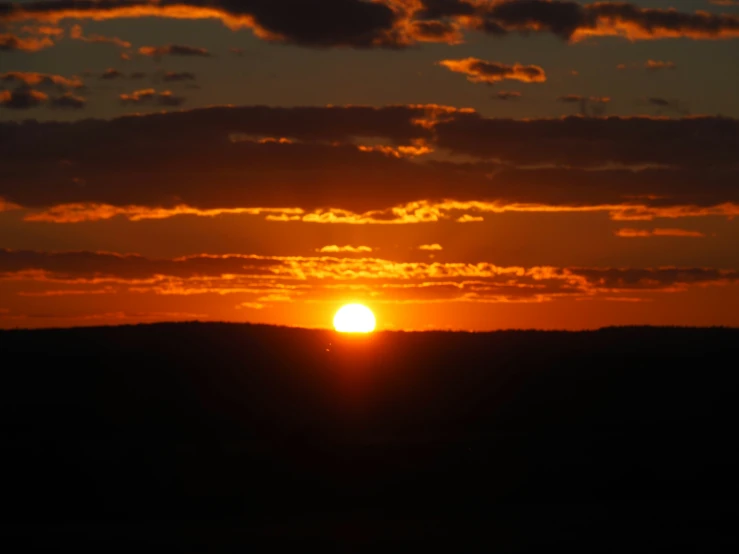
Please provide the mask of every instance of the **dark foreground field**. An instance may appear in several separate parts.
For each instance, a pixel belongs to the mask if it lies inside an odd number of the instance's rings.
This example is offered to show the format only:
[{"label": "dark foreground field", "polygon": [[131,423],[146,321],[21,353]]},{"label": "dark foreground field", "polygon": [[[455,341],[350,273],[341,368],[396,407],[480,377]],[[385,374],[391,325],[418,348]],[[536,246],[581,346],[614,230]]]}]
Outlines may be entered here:
[{"label": "dark foreground field", "polygon": [[259,544],[261,551],[375,552],[423,550],[521,552],[728,552],[736,550],[737,452],[736,412],[739,330],[637,328],[605,329],[597,332],[379,333],[369,337],[342,337],[330,332],[243,325],[194,323],[63,330],[0,332],[0,540],[14,552],[38,549],[127,554],[155,547],[160,552],[242,552]]}]

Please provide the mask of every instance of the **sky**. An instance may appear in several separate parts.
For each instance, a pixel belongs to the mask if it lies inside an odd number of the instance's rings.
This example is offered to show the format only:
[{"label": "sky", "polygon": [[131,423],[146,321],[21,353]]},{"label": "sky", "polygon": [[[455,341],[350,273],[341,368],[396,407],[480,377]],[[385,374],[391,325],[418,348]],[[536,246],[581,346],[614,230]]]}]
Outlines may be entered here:
[{"label": "sky", "polygon": [[362,302],[375,312],[379,330],[589,329],[612,325],[739,325],[739,41],[739,0],[637,0],[617,2],[526,0],[49,0],[0,3],[0,329],[202,320],[330,328],[333,314],[343,303]]}]

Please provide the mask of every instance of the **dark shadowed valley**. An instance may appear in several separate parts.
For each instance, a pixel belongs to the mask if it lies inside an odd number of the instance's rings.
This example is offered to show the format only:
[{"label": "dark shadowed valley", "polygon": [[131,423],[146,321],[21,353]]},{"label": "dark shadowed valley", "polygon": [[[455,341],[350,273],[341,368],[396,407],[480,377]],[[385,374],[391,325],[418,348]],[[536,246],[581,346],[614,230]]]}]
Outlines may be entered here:
[{"label": "dark shadowed valley", "polygon": [[610,328],[589,332],[506,331],[489,333],[385,332],[360,337],[325,331],[249,325],[188,323],[180,324],[0,332],[3,491],[0,536],[19,551],[73,549],[78,552],[130,552],[154,547],[163,552],[229,552],[256,545],[334,552],[372,552],[440,547],[456,551],[491,547],[500,552],[729,552],[736,547],[737,454],[734,448],[739,330],[717,328]]}]

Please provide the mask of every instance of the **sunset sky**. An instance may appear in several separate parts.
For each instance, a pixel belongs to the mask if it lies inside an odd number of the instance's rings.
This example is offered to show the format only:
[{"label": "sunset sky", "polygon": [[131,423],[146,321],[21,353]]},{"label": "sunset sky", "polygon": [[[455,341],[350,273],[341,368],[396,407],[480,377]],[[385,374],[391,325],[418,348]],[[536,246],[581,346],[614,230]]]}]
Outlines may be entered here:
[{"label": "sunset sky", "polygon": [[610,325],[739,325],[739,102],[739,0],[634,0],[627,2],[520,0],[50,0],[0,3],[0,328],[37,327],[194,320],[330,327],[333,313],[346,302],[363,302],[376,313],[378,329],[405,329],[594,328]]}]

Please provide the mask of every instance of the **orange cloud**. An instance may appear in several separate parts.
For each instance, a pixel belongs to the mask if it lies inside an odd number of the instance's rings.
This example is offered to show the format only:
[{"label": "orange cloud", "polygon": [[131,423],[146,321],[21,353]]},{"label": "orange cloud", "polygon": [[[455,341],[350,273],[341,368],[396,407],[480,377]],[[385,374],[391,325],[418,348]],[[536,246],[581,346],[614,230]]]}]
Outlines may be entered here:
[{"label": "orange cloud", "polygon": [[575,42],[591,36],[619,36],[631,40],[649,40],[679,37],[697,39],[725,39],[739,37],[739,17],[727,14],[714,14],[703,11],[683,12],[673,9],[646,8],[625,2],[598,2],[583,4],[570,0],[520,0],[514,1],[482,0],[460,0],[432,3],[415,0],[344,0],[340,2],[299,2],[286,5],[278,0],[257,3],[214,0],[205,3],[199,0],[110,0],[106,2],[75,2],[71,0],[61,0],[54,2],[29,2],[12,5],[0,15],[0,20],[8,23],[33,20],[55,24],[64,19],[89,20],[152,17],[198,20],[216,19],[234,31],[247,28],[264,40],[281,41],[313,47],[381,47],[400,48],[419,42],[444,42],[452,44],[462,41],[462,30],[473,29],[496,36],[514,32],[524,34],[548,32],[566,40]]},{"label": "orange cloud", "polygon": [[15,71],[0,74],[0,81],[5,82],[20,83],[31,87],[36,86],[44,87],[55,86],[62,88],[82,88],[84,84],[81,79],[75,76],[69,78],[58,75],[33,72],[21,72]]},{"label": "orange cloud", "polygon": [[[135,221],[162,219],[183,215],[214,217],[222,215],[263,215],[267,221],[355,225],[399,225],[455,221],[460,223],[481,222],[485,218],[479,214],[520,213],[583,213],[605,212],[613,221],[649,221],[662,218],[672,219],[688,217],[739,217],[739,203],[728,203],[712,206],[701,206],[691,205],[658,207],[631,202],[622,204],[564,205],[532,204],[477,201],[461,201],[448,199],[436,202],[423,200],[416,201],[386,209],[359,213],[340,209],[321,209],[310,211],[300,208],[258,207],[201,209],[181,204],[172,208],[151,208],[143,206],[115,206],[103,204],[67,204],[55,206],[42,211],[29,213],[23,220],[31,222],[70,223],[107,220],[119,216]],[[16,204],[9,204],[18,209],[23,209]]]},{"label": "orange cloud", "polygon": [[47,36],[37,37],[18,37],[17,35],[7,34],[0,34],[0,52],[5,51],[16,51],[35,52],[54,46],[54,42]]},{"label": "orange cloud", "polygon": [[111,44],[123,48],[129,48],[133,45],[129,42],[116,37],[108,37],[96,34],[88,35],[84,35],[81,25],[76,24],[71,28],[69,36],[71,39],[78,40],[90,43]]},{"label": "orange cloud", "polygon": [[575,42],[593,36],[618,36],[631,40],[650,40],[670,38],[717,39],[727,39],[739,36],[739,17],[725,14],[712,14],[704,11],[682,12],[675,9],[646,8],[625,2],[596,2],[589,4],[580,4],[573,1],[522,0],[514,2],[487,2],[481,3],[465,2],[476,6],[475,15],[469,21],[477,29],[494,34],[516,31],[521,32],[550,32],[564,39]]},{"label": "orange cloud", "polygon": [[701,238],[707,236],[703,233],[698,231],[694,231],[676,228],[635,229],[631,228],[622,228],[624,229],[619,229],[615,232],[616,236],[627,238],[648,237],[690,237]]},{"label": "orange cloud", "polygon": [[1,196],[0,199],[0,212],[15,210],[21,209],[21,207],[16,204],[9,202],[5,201]]},{"label": "orange cloud", "polygon": [[475,302],[548,301],[560,298],[612,298],[622,293],[636,299],[640,294],[680,292],[695,286],[713,286],[739,282],[739,271],[702,268],[593,268],[538,266],[499,266],[486,262],[470,263],[448,262],[418,263],[398,262],[377,258],[229,255],[199,255],[170,259],[153,259],[135,255],[123,255],[98,252],[37,252],[0,249],[0,285],[10,283],[20,292],[53,296],[94,294],[101,295],[124,293],[132,294],[181,295],[238,295],[249,307],[295,301],[311,302],[335,299],[339,290],[351,291],[353,296],[368,296],[374,302],[428,302],[451,301]]},{"label": "orange cloud", "polygon": [[174,107],[182,105],[187,100],[183,97],[174,95],[171,91],[167,90],[158,93],[153,89],[141,89],[128,94],[122,94],[119,96],[121,104],[125,105],[151,103],[160,106],[170,106]]},{"label": "orange cloud", "polygon": [[61,27],[51,26],[25,26],[21,28],[21,32],[28,34],[35,35],[39,35],[59,38],[64,36],[65,31]]},{"label": "orange cloud", "polygon": [[170,45],[156,47],[150,46],[143,46],[138,49],[138,53],[141,55],[150,57],[173,56],[184,56],[207,57],[212,57],[209,51],[203,48],[194,47],[183,45],[170,44]]},{"label": "orange cloud", "polygon": [[220,215],[238,214],[255,215],[276,213],[280,215],[291,216],[304,213],[302,209],[296,208],[234,208],[212,209],[199,209],[184,205],[179,205],[172,208],[153,208],[142,206],[115,206],[104,204],[86,203],[58,205],[38,213],[33,213],[26,216],[24,221],[63,223],[75,223],[106,220],[121,216],[133,221],[138,221],[154,219],[164,219],[180,215],[193,215],[203,217],[214,217]]},{"label": "orange cloud", "polygon": [[19,88],[12,91],[0,91],[0,107],[11,109],[29,109],[40,105],[48,100],[48,94],[28,88]]},{"label": "orange cloud", "polygon": [[364,246],[357,246],[357,247],[349,245],[344,246],[332,245],[328,245],[316,250],[317,252],[324,253],[337,253],[341,252],[356,253],[368,253],[373,251],[372,247]]},{"label": "orange cloud", "polygon": [[472,57],[463,59],[455,60],[442,60],[437,63],[451,71],[467,75],[467,80],[473,83],[495,84],[504,80],[513,80],[532,83],[546,82],[546,74],[540,66],[515,64],[511,65],[495,62],[486,61]]},{"label": "orange cloud", "polygon": [[87,100],[83,97],[72,94],[68,92],[50,99],[50,106],[55,109],[81,109],[86,106]]},{"label": "orange cloud", "polygon": [[673,61],[668,61],[652,60],[650,59],[645,62],[644,66],[646,70],[652,71],[656,71],[664,69],[676,69],[676,65]]},{"label": "orange cloud", "polygon": [[424,244],[417,247],[421,250],[426,251],[439,251],[444,250],[442,246],[438,244]]}]

